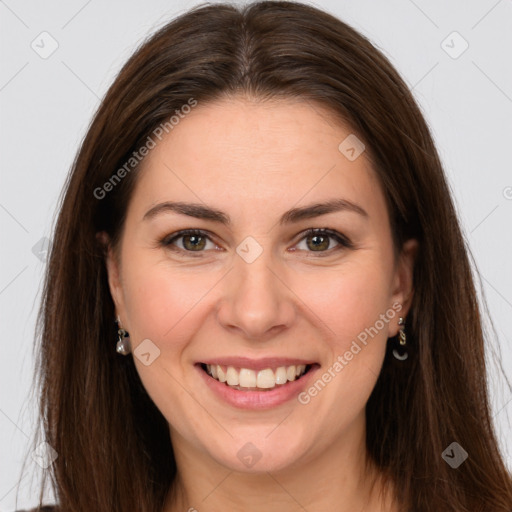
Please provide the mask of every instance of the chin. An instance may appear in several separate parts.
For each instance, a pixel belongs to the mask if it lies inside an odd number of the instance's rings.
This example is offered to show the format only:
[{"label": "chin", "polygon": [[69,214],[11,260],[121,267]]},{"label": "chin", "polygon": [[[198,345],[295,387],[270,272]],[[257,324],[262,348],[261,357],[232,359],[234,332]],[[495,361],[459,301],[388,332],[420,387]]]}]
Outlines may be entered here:
[{"label": "chin", "polygon": [[210,457],[226,468],[234,471],[251,474],[274,472],[298,466],[300,460],[304,454],[304,443],[292,442],[293,436],[287,434],[285,443],[279,435],[272,439],[273,434],[268,435],[273,429],[266,427],[257,432],[252,429],[252,435],[238,436],[230,439],[228,443],[223,442],[222,445],[212,446],[211,441],[207,447]]}]

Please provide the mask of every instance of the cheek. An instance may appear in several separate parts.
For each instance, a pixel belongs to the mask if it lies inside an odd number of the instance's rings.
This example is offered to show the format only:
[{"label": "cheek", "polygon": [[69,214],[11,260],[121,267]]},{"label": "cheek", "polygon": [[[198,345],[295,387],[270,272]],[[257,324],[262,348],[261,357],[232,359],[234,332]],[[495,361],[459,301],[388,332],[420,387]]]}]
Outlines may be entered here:
[{"label": "cheek", "polygon": [[[306,277],[302,275],[296,284],[295,289],[298,295],[324,325],[327,335],[338,352],[346,350],[346,346],[362,332],[372,325],[387,311],[391,294],[390,285],[390,274],[391,270],[384,255],[376,257],[368,252],[364,257],[356,258],[337,268],[327,269],[322,269],[314,274]],[[383,336],[387,336],[387,325],[383,332]]]},{"label": "cheek", "polygon": [[[215,285],[215,279],[203,272],[185,271],[172,267],[164,260],[138,255],[134,251],[132,260],[128,254],[126,260],[131,262],[123,269],[123,285],[125,293],[126,314],[130,324],[130,335],[133,351],[143,340],[150,339],[161,353],[149,366],[145,366],[134,356],[134,362],[145,389],[167,419],[175,416],[179,418],[188,418],[187,422],[194,422],[182,408],[188,403],[188,395],[182,397],[182,386],[177,383],[185,381],[184,369],[186,365],[184,361],[186,350],[201,324],[202,307],[205,293]],[[185,429],[190,429],[190,423],[180,425]]]},{"label": "cheek", "polygon": [[199,272],[188,269],[187,271],[171,266],[165,261],[142,257],[129,260],[133,263],[124,270],[123,276],[126,308],[130,326],[130,335],[135,337],[136,344],[143,339],[148,338],[155,342],[162,349],[175,351],[180,348],[182,339],[184,344],[187,339],[187,332],[191,334],[198,325],[197,313],[201,311],[200,304],[206,293],[214,287],[217,278],[211,273]]}]

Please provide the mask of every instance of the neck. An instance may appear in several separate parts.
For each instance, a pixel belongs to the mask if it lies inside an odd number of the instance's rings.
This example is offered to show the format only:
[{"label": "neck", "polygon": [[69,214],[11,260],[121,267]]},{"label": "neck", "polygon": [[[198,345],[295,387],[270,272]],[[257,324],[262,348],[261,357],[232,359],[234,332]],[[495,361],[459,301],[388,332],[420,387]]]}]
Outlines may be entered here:
[{"label": "neck", "polygon": [[381,492],[388,490],[384,487],[382,475],[373,464],[368,463],[365,442],[364,416],[339,439],[312,455],[306,455],[280,471],[252,473],[237,472],[219,464],[203,451],[199,451],[171,428],[171,433],[178,471],[178,476],[168,494],[164,512],[206,512],[222,510],[243,510],[247,512],[265,511],[270,512],[290,512],[298,510],[318,511],[333,510],[333,503],[337,512],[396,512],[398,509],[390,492],[382,497]]}]

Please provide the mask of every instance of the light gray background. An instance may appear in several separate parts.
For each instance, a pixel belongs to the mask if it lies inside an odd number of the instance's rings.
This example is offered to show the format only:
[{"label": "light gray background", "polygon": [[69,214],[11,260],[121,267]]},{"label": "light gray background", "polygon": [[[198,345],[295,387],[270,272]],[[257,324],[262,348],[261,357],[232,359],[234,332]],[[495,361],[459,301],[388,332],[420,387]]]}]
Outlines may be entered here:
[{"label": "light gray background", "polygon": [[[0,357],[0,512],[15,510],[15,487],[36,419],[36,403],[28,396],[33,368],[33,335],[44,265],[42,251],[33,251],[43,237],[50,237],[56,201],[82,137],[101,98],[127,58],[146,35],[198,2],[116,0],[107,2],[98,0],[46,1],[0,0],[1,60],[0,70],[1,146],[0,217],[1,238],[0,267],[0,309],[2,333]],[[501,347],[500,358],[508,375],[512,376],[512,271],[512,179],[510,151],[512,144],[512,0],[451,1],[399,0],[332,1],[320,0],[314,4],[329,11],[363,33],[386,54],[412,88],[437,141],[468,242],[482,276],[483,289],[498,336],[494,349]],[[500,379],[491,359],[490,376],[493,413],[508,464],[512,468],[512,395]],[[40,470],[30,457],[28,474],[22,482],[18,508],[34,505],[39,491],[35,484]],[[59,45],[55,53],[44,59],[31,48],[32,43],[41,52],[52,48],[49,36],[39,36],[45,30]],[[466,40],[470,47],[459,56]]]}]

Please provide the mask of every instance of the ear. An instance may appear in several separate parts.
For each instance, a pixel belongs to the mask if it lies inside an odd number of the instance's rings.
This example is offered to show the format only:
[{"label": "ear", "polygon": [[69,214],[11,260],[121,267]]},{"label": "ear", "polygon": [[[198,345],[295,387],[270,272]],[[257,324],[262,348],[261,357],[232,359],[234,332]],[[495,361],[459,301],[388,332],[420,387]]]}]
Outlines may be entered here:
[{"label": "ear", "polygon": [[120,262],[118,256],[113,248],[109,237],[106,232],[101,232],[96,234],[96,238],[102,246],[103,250],[108,278],[109,289],[115,306],[116,318],[118,315],[121,319],[121,325],[126,326],[122,319],[126,319],[124,298],[120,275]]},{"label": "ear", "polygon": [[398,313],[396,322],[390,323],[389,337],[398,335],[398,318],[402,317],[405,319],[410,309],[414,292],[414,285],[413,280],[414,266],[419,246],[417,239],[409,239],[403,245],[396,267],[393,279],[391,304],[399,303],[402,307]]}]

